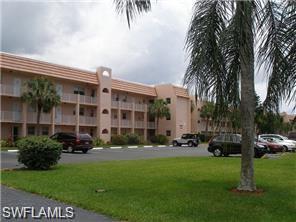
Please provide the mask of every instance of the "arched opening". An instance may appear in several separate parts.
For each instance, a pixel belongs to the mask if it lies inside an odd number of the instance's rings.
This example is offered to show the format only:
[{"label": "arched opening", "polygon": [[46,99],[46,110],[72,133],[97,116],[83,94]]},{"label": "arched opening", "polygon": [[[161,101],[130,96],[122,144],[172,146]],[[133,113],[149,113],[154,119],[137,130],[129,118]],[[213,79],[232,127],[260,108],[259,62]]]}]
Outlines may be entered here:
[{"label": "arched opening", "polygon": [[106,109],[105,109],[101,112],[104,114],[109,114],[109,111]]},{"label": "arched opening", "polygon": [[108,77],[110,77],[110,75],[108,71],[104,71],[103,74],[103,76]]},{"label": "arched opening", "polygon": [[102,132],[102,134],[108,134],[108,130],[107,129],[103,129]]},{"label": "arched opening", "polygon": [[105,93],[109,93],[109,90],[107,88],[103,88],[102,92]]}]

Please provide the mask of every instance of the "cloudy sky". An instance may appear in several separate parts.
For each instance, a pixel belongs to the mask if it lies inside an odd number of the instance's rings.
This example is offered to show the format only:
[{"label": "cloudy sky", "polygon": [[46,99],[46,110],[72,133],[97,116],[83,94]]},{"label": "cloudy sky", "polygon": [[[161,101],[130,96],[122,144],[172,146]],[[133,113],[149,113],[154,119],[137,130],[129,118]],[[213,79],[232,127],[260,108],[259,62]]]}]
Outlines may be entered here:
[{"label": "cloudy sky", "polygon": [[[1,51],[7,52],[55,63],[94,71],[100,65],[112,68],[113,72],[113,77],[133,81],[149,84],[172,83],[180,85],[187,65],[186,54],[184,50],[185,36],[191,17],[194,0],[159,0],[152,5],[152,11],[147,14],[139,16],[129,30],[125,17],[116,14],[113,0],[100,0],[96,1],[8,1],[1,1],[1,39]],[[256,77],[256,90],[263,101],[266,94],[266,76],[263,69]],[[292,108],[287,104],[283,104],[282,111],[292,112]]]}]

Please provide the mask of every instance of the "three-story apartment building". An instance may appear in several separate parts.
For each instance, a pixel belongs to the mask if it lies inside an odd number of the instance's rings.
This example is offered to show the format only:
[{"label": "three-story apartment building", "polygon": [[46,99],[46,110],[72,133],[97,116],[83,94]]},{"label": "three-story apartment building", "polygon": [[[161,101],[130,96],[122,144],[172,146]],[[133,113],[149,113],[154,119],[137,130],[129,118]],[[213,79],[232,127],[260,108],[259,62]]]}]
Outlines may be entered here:
[{"label": "three-story apartment building", "polygon": [[41,134],[46,135],[51,135],[56,132],[84,132],[107,141],[114,135],[133,133],[143,136],[144,139],[148,139],[155,134],[156,124],[155,119],[150,116],[148,112],[148,105],[158,98],[161,98],[167,101],[171,114],[170,118],[160,120],[158,132],[169,137],[171,139],[180,135],[191,131],[191,122],[190,99],[186,89],[169,84],[153,86],[116,79],[112,78],[112,71],[110,68],[100,67],[94,72],[44,62],[5,53],[0,53],[1,83],[0,89],[1,99],[1,139],[15,139],[19,137],[36,134],[36,108],[29,105],[21,101],[22,87],[24,82],[30,79],[42,76],[50,80],[55,84],[56,90],[61,98],[61,104],[53,109],[50,113],[42,113],[41,118]]}]

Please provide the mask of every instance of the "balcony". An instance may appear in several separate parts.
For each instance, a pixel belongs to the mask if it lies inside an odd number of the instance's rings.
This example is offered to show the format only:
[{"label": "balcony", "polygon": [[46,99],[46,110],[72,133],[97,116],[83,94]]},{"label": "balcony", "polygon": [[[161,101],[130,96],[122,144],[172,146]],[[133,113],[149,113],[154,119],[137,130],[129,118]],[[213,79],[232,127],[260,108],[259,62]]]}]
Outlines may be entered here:
[{"label": "balcony", "polygon": [[135,121],[135,126],[133,127],[138,128],[144,128],[145,127],[144,122],[145,121]]},{"label": "balcony", "polygon": [[155,123],[156,122],[148,122],[148,124],[147,128],[150,129],[155,129],[156,128]]},{"label": "balcony", "polygon": [[128,110],[132,110],[133,108],[133,103],[125,102],[119,102],[119,106],[121,109]]},{"label": "balcony", "polygon": [[55,118],[55,122],[56,124],[71,125],[76,125],[76,116],[74,115],[56,115]]},{"label": "balcony", "polygon": [[91,104],[95,105],[97,104],[97,100],[96,97],[86,96],[80,95],[80,104]]},{"label": "balcony", "polygon": [[[51,114],[47,113],[41,113],[40,119],[40,123],[43,124],[51,124]],[[36,124],[37,122],[37,112],[28,112],[27,117],[27,121],[28,123],[32,123]]]},{"label": "balcony", "polygon": [[145,112],[146,110],[147,105],[145,104],[135,104],[135,111],[138,111]]},{"label": "balcony", "polygon": [[1,111],[1,122],[14,122],[12,123],[22,122],[22,114],[21,112],[13,111]]},{"label": "balcony", "polygon": [[64,102],[77,103],[77,94],[73,94],[66,93],[62,94],[61,99],[62,102]]},{"label": "balcony", "polygon": [[20,97],[21,95],[21,89],[18,87],[12,86],[14,85],[0,84],[0,94],[3,95],[9,96]]},{"label": "balcony", "polygon": [[118,119],[111,119],[111,127],[118,127]]},{"label": "balcony", "polygon": [[131,128],[132,126],[132,124],[130,120],[121,120],[121,127],[124,128]]},{"label": "balcony", "polygon": [[96,121],[96,117],[84,116],[80,116],[79,119],[79,125],[90,125],[95,126],[97,124]]}]

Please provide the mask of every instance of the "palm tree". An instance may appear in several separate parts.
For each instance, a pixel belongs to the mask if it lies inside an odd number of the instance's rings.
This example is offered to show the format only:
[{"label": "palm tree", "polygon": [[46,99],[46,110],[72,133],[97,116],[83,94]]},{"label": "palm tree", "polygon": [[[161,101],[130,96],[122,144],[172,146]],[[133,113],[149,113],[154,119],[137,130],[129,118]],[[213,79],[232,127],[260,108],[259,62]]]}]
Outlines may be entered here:
[{"label": "palm tree", "polygon": [[[186,48],[189,55],[189,64],[184,77],[184,85],[194,90],[196,97],[209,99],[215,101],[217,113],[224,113],[228,106],[239,107],[241,112],[242,140],[241,176],[238,190],[251,191],[256,190],[253,165],[254,127],[255,96],[254,81],[254,48],[258,49],[256,55],[261,64],[266,65],[269,76],[267,95],[264,104],[269,110],[278,110],[280,102],[284,99],[290,102],[296,101],[296,58],[295,25],[296,2],[288,0],[280,2],[269,0],[264,2],[264,6],[261,0],[253,1],[249,0],[243,1],[205,0],[206,1],[196,1],[192,18],[186,38]],[[126,14],[129,26],[131,21],[138,13],[150,11],[151,7],[150,0],[114,0],[118,13]],[[254,45],[255,36],[260,44]]]},{"label": "palm tree", "polygon": [[214,103],[210,102],[206,102],[201,108],[200,115],[200,117],[205,119],[206,121],[206,135],[208,135],[208,128],[209,120],[212,119],[213,119],[214,115],[214,111],[215,107]]},{"label": "palm tree", "polygon": [[26,83],[25,81],[24,87],[25,91],[22,94],[21,99],[25,102],[32,106],[37,108],[37,135],[40,135],[40,120],[42,111],[47,113],[51,111],[53,107],[59,105],[60,103],[60,96],[58,95],[52,82],[42,77],[43,78],[38,78],[30,80],[29,79]]},{"label": "palm tree", "polygon": [[152,117],[156,118],[156,124],[157,126],[156,131],[156,135],[158,134],[159,126],[159,120],[165,117],[170,117],[170,112],[169,107],[168,107],[166,102],[162,99],[158,99],[153,102],[155,103],[150,104],[149,107],[149,113]]}]

